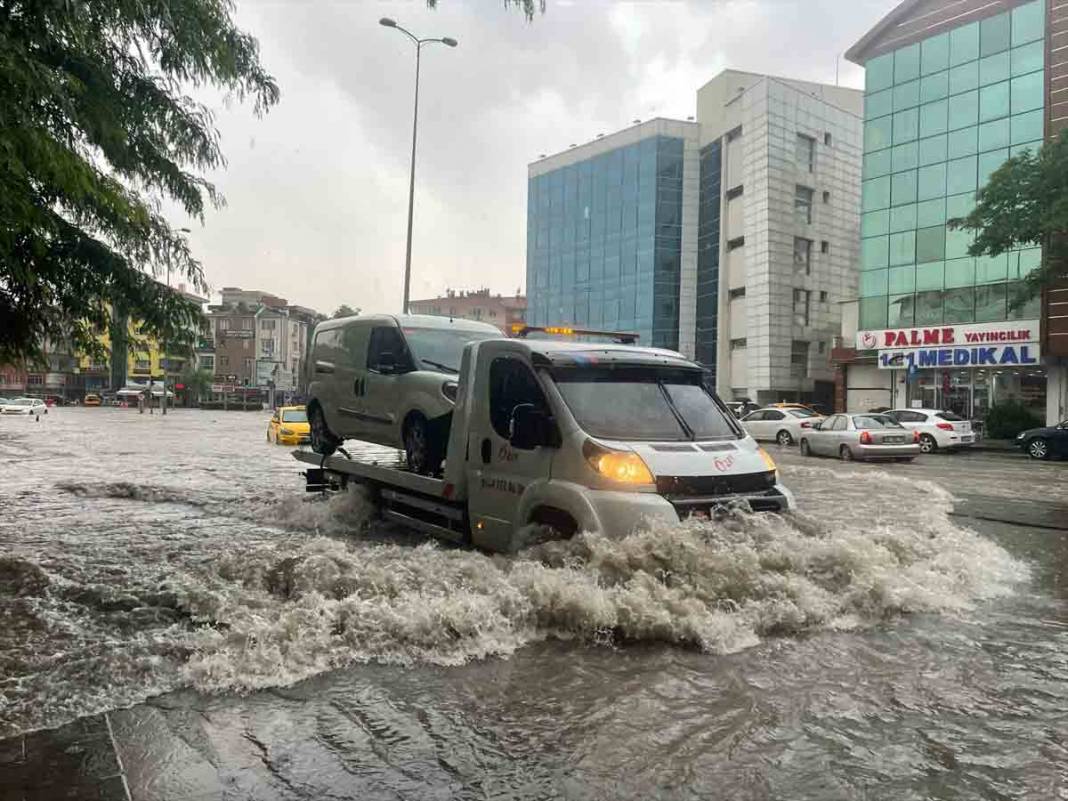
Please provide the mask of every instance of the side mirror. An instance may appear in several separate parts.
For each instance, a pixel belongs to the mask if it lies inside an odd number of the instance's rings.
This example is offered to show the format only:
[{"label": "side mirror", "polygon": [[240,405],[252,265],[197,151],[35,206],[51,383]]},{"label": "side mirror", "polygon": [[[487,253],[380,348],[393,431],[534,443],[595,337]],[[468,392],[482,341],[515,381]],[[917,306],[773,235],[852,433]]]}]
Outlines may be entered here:
[{"label": "side mirror", "polygon": [[519,404],[513,410],[510,423],[510,443],[513,447],[524,450],[531,450],[540,446],[549,446],[554,447],[558,444],[555,427],[550,417],[543,411],[538,409],[532,404]]},{"label": "side mirror", "polygon": [[378,361],[376,367],[377,371],[382,374],[391,374],[395,373],[397,368],[396,357],[392,352],[385,351],[379,354]]}]

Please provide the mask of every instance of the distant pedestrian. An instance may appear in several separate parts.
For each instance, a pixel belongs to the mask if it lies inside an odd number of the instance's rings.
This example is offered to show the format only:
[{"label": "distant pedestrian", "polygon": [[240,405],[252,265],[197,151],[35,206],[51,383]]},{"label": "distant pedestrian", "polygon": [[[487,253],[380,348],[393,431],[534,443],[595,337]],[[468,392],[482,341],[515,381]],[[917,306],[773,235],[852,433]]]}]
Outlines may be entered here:
[{"label": "distant pedestrian", "polygon": [[145,397],[143,393],[137,395],[137,401],[138,409],[140,414],[144,414]]}]

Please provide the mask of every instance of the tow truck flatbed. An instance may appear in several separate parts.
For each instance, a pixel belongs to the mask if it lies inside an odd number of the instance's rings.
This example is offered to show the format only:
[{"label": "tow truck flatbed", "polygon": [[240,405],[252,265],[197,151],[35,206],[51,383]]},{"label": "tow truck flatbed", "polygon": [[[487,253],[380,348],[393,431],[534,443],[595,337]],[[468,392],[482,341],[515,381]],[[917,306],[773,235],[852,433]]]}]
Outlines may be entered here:
[{"label": "tow truck flatbed", "polygon": [[338,455],[323,456],[310,450],[300,449],[292,453],[295,459],[311,466],[304,472],[307,492],[317,492],[345,488],[350,481],[360,484],[376,495],[383,517],[460,544],[469,544],[469,527],[465,504],[452,499],[453,487],[445,479],[416,474],[407,468],[402,453],[385,453],[379,457],[361,459]]}]

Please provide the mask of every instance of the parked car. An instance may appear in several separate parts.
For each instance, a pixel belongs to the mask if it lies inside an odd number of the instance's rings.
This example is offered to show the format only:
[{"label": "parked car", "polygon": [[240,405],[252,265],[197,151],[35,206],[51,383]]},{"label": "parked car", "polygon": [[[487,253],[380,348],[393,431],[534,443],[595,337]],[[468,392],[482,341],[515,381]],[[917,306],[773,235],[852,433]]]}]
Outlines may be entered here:
[{"label": "parked car", "polygon": [[909,431],[888,415],[867,413],[863,414],[837,414],[827,418],[803,433],[799,445],[802,456],[820,455],[834,456],[846,461],[855,460],[884,459],[912,462],[921,451],[919,431]]},{"label": "parked car", "polygon": [[306,444],[310,442],[310,428],[305,406],[285,406],[275,410],[269,421],[267,429],[267,441],[277,444],[292,445]]},{"label": "parked car", "polygon": [[9,415],[31,415],[48,414],[48,408],[44,401],[40,399],[23,397],[8,401],[0,409],[0,414]]},{"label": "parked car", "polygon": [[909,430],[919,432],[921,453],[933,453],[940,449],[953,450],[970,447],[976,442],[971,422],[950,411],[920,408],[922,409],[894,409],[884,413]]},{"label": "parked car", "polygon": [[83,405],[87,407],[98,407],[102,405],[102,400],[100,395],[89,393],[84,396]]},{"label": "parked car", "polygon": [[497,327],[479,322],[425,315],[374,315],[331,320],[318,324],[311,340],[303,391],[308,398],[307,410],[314,442],[330,453],[348,437],[405,450],[410,469],[422,474],[436,473],[444,457],[451,416],[457,394],[460,362],[464,346],[470,342],[504,337]]},{"label": "parked car", "polygon": [[752,412],[741,419],[742,425],[756,440],[774,441],[781,445],[790,445],[798,441],[803,433],[809,430],[823,418],[807,408],[798,406],[790,406],[785,408],[769,407]]},{"label": "parked car", "polygon": [[1038,428],[1023,431],[1016,437],[1016,445],[1034,459],[1047,460],[1055,456],[1068,458],[1068,419],[1055,426]]}]

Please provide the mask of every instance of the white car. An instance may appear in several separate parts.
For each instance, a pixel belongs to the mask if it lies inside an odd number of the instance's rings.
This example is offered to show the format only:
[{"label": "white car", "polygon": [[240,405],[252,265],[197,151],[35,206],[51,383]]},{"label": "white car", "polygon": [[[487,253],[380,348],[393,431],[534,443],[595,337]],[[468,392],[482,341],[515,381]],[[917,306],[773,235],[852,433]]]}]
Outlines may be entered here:
[{"label": "white car", "polygon": [[48,408],[44,401],[34,398],[18,398],[8,401],[0,407],[0,414],[9,415],[36,415],[48,413]]},{"label": "white car", "polygon": [[774,441],[783,446],[791,445],[800,440],[802,434],[812,429],[814,425],[824,419],[821,415],[803,407],[769,407],[754,411],[742,418],[741,423],[754,439],[761,441]]},{"label": "white car", "polygon": [[331,320],[318,324],[311,339],[305,379],[311,446],[319,454],[330,454],[348,438],[404,449],[410,468],[420,474],[436,473],[444,458],[452,412],[457,394],[461,358],[464,346],[470,342],[504,338],[501,330],[489,324],[446,317],[419,315],[368,315]]},{"label": "white car", "polygon": [[971,422],[950,411],[919,408],[921,409],[896,409],[883,413],[900,423],[905,428],[919,433],[921,453],[932,453],[940,449],[951,450],[971,447],[975,441],[975,436]]}]

